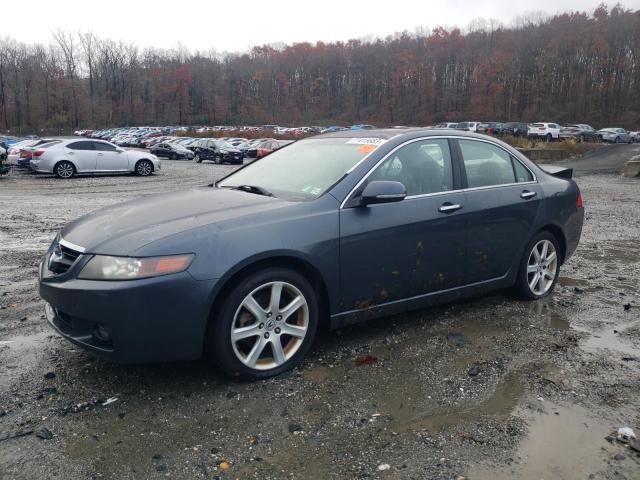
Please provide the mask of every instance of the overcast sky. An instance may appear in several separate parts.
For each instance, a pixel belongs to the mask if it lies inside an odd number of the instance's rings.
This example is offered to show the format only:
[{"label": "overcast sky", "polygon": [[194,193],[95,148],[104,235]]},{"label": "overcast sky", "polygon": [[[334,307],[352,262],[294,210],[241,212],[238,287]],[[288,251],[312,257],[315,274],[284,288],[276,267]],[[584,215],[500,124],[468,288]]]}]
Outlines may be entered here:
[{"label": "overcast sky", "polygon": [[[243,51],[253,46],[277,42],[344,40],[372,36],[383,36],[405,30],[414,31],[416,27],[455,26],[465,27],[476,18],[495,19],[509,24],[514,18],[537,12],[555,13],[573,10],[593,11],[601,0],[428,0],[369,2],[342,0],[253,0],[231,1],[153,0],[107,0],[12,0],[2,3],[2,21],[0,36],[9,36],[24,42],[49,42],[52,30],[84,31],[91,30],[102,37],[133,42],[143,47],[148,46],[171,48],[181,44],[192,50]],[[620,2],[627,8],[640,9],[640,0],[627,0]]]}]

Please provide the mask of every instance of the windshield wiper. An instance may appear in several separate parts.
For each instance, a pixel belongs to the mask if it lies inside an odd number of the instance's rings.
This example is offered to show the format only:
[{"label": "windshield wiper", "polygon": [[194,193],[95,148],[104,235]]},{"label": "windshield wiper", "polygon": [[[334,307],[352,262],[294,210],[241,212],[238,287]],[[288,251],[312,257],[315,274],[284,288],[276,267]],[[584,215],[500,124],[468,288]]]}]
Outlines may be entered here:
[{"label": "windshield wiper", "polygon": [[250,193],[252,193],[270,197],[275,197],[272,193],[262,187],[253,185],[249,185],[243,184],[244,185],[231,186],[227,186],[222,188],[227,188],[244,191]]}]

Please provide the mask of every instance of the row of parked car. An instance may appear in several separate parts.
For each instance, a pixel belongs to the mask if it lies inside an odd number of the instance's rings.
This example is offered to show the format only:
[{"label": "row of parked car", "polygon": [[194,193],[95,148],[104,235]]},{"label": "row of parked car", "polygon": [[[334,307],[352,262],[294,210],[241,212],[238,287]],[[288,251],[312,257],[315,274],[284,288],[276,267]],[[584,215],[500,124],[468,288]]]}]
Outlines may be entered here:
[{"label": "row of parked car", "polygon": [[218,163],[242,164],[245,158],[260,158],[275,150],[291,142],[290,140],[278,140],[274,138],[266,137],[251,140],[241,137],[197,138],[185,136],[163,135],[154,129],[150,130],[144,128],[110,129],[88,133],[84,132],[86,137],[105,140],[122,147],[131,147],[147,149],[154,155],[175,160],[180,159],[193,160],[197,162],[208,160]]},{"label": "row of parked car", "polygon": [[551,122],[530,123],[514,122],[503,123],[499,122],[445,122],[437,125],[433,128],[465,130],[493,135],[512,135],[518,137],[526,137],[542,139],[548,141],[567,139],[573,139],[579,142],[593,142],[626,143],[640,142],[640,131],[632,132],[620,127],[610,127],[597,130],[587,124],[569,124],[564,126]]}]

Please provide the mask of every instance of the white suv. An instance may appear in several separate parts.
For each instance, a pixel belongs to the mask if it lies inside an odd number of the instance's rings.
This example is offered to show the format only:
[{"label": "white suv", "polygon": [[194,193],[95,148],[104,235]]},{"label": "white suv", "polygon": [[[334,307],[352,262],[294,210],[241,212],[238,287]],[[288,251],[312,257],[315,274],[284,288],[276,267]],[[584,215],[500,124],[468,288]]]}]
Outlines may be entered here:
[{"label": "white suv", "polygon": [[61,178],[70,178],[77,174],[114,173],[133,173],[143,176],[150,175],[161,168],[160,160],[154,155],[144,151],[132,150],[125,150],[106,141],[94,140],[54,140],[31,149],[30,169],[40,173],[52,173]]},{"label": "white suv", "polygon": [[536,123],[528,125],[528,136],[531,137],[543,138],[549,141],[555,139],[559,139],[560,135],[560,126],[555,123]]}]

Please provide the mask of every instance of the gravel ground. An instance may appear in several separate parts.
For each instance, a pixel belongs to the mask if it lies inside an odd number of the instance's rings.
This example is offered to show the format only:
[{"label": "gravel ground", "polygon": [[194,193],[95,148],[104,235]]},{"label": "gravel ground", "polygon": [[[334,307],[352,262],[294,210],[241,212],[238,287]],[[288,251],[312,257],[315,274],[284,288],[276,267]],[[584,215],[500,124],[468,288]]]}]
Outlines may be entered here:
[{"label": "gravel ground", "polygon": [[37,262],[60,226],[78,216],[100,207],[145,194],[206,184],[235,167],[165,161],[162,172],[149,178],[110,176],[59,181],[51,177],[17,173],[0,179],[1,220],[0,225],[0,479],[53,478],[77,479],[112,478],[357,479],[364,478],[441,479],[640,478],[640,456],[626,444],[604,438],[617,427],[630,426],[640,436],[640,257],[640,181],[609,175],[590,175],[577,178],[585,199],[586,217],[582,242],[575,256],[563,268],[559,285],[552,297],[533,303],[514,301],[505,292],[326,333],[300,368],[274,379],[252,383],[233,383],[202,362],[122,367],[97,360],[55,335],[43,319],[43,304],[36,291]]}]

